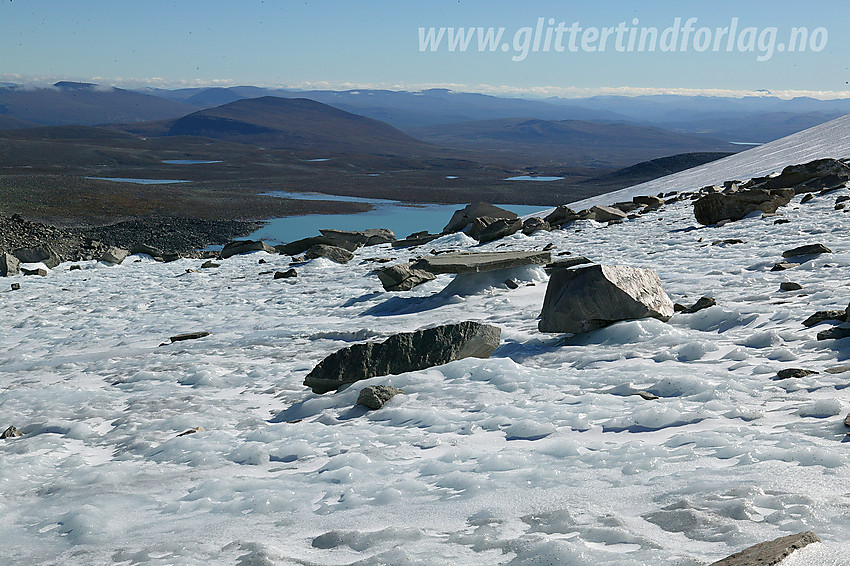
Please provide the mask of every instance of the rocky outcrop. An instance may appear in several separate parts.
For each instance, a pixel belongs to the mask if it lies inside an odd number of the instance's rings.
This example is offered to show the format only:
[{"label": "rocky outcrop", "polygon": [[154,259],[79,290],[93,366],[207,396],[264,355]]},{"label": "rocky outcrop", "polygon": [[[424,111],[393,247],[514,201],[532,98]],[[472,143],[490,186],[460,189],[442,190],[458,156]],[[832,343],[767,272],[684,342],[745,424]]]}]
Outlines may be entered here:
[{"label": "rocky outcrop", "polygon": [[20,265],[20,261],[10,253],[5,252],[0,254],[0,276],[13,276],[19,274]]},{"label": "rocky outcrop", "polygon": [[633,198],[633,202],[640,205],[652,208],[657,208],[664,205],[665,201],[657,196],[650,195],[634,196]]},{"label": "rocky outcrop", "polygon": [[543,220],[547,222],[552,226],[559,226],[579,219],[581,217],[568,206],[564,205],[557,207],[553,212],[546,216]]},{"label": "rocky outcrop", "polygon": [[337,263],[343,264],[347,263],[354,258],[354,254],[347,250],[341,247],[323,244],[319,244],[313,246],[305,252],[305,258],[309,260],[312,259],[325,258]]},{"label": "rocky outcrop", "polygon": [[404,394],[403,390],[391,386],[383,385],[377,385],[375,386],[368,386],[363,388],[358,395],[357,404],[362,405],[372,410],[379,410],[384,404],[397,395]]},{"label": "rocky outcrop", "polygon": [[415,269],[421,269],[435,274],[450,273],[454,274],[484,272],[505,269],[527,265],[545,265],[551,262],[551,251],[507,251],[505,252],[464,252],[448,253],[435,256],[422,258],[411,266]]},{"label": "rocky outcrop", "polygon": [[452,233],[464,230],[468,226],[474,222],[476,218],[483,217],[489,217],[497,219],[517,219],[516,214],[487,203],[480,202],[468,205],[464,208],[455,212],[447,225],[443,229],[444,234]]},{"label": "rocky outcrop", "polygon": [[825,189],[840,187],[850,179],[850,167],[841,161],[830,158],[824,158],[805,163],[785,167],[779,175],[756,180],[756,182],[761,181],[764,188],[770,189],[777,188],[793,188],[797,194],[818,191]]},{"label": "rocky outcrop", "polygon": [[[312,247],[319,244],[330,245],[334,245],[334,241],[324,236],[315,236],[298,240],[286,244],[274,246],[277,251],[285,255],[296,256],[305,252]],[[338,241],[336,245],[350,251],[354,251],[358,245],[343,241]]]},{"label": "rocky outcrop", "polygon": [[12,253],[21,263],[43,263],[47,268],[51,269],[57,266],[61,261],[58,255],[49,244],[33,247],[24,247],[15,249]]},{"label": "rocky outcrop", "polygon": [[549,223],[538,217],[531,217],[523,221],[522,228],[523,234],[530,235],[538,231],[550,231],[551,227]]},{"label": "rocky outcrop", "polygon": [[333,353],[320,362],[305,378],[304,385],[310,387],[316,393],[324,393],[338,389],[347,384],[373,377],[420,370],[469,357],[488,358],[499,345],[501,330],[497,327],[468,321],[462,323],[436,327],[409,333],[395,334],[383,342],[370,342],[353,345]]},{"label": "rocky outcrop", "polygon": [[121,264],[129,254],[128,250],[123,249],[113,246],[111,246],[100,256],[99,261],[115,265]]},{"label": "rocky outcrop", "polygon": [[796,550],[821,540],[812,531],[807,531],[783,537],[770,541],[757,544],[712,564],[710,566],[774,566],[778,564]]},{"label": "rocky outcrop", "polygon": [[540,332],[579,333],[598,329],[617,321],[651,317],[666,321],[674,314],[673,303],[663,289],[657,275],[650,270],[623,266],[594,265],[582,268],[557,270],[553,272],[547,287],[539,327]]},{"label": "rocky outcrop", "polygon": [[273,279],[278,280],[276,279],[297,278],[297,272],[293,267],[283,272],[278,271],[273,274]]},{"label": "rocky outcrop", "polygon": [[794,195],[793,189],[747,189],[737,190],[733,188],[720,193],[712,193],[701,197],[694,202],[694,211],[696,219],[702,225],[712,225],[724,220],[737,221],[756,211],[761,211],[765,213],[773,213],[781,206],[788,204]]},{"label": "rocky outcrop", "polygon": [[356,247],[365,246],[371,246],[386,243],[390,243],[397,240],[395,235],[390,229],[369,229],[361,231],[348,231],[329,229],[321,229],[320,232],[324,237],[328,239],[330,244],[340,247],[342,242],[351,244]]},{"label": "rocky outcrop", "polygon": [[264,251],[271,254],[275,254],[278,253],[276,249],[262,241],[244,240],[235,240],[226,244],[221,251],[220,254],[221,259],[226,259],[235,255],[256,251]]},{"label": "rocky outcrop", "polygon": [[405,291],[410,290],[419,285],[428,281],[435,279],[434,275],[428,271],[417,269],[412,269],[409,264],[397,264],[378,271],[377,275],[386,291]]}]

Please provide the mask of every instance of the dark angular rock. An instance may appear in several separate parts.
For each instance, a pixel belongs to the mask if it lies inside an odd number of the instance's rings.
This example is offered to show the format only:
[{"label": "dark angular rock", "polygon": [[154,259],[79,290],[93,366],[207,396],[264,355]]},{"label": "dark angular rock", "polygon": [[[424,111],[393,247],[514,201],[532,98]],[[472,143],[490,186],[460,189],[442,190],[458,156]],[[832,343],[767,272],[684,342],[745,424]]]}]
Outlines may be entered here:
[{"label": "dark angular rock", "polygon": [[217,268],[220,267],[220,264],[212,261],[213,260],[208,260],[202,264],[201,267],[203,269]]},{"label": "dark angular rock", "polygon": [[826,321],[835,320],[833,321],[847,322],[847,314],[845,310],[826,310],[824,311],[818,311],[802,322],[805,327],[811,327]]},{"label": "dark angular rock", "polygon": [[513,290],[519,288],[519,282],[518,282],[514,279],[508,279],[504,281],[506,288]]},{"label": "dark angular rock", "polygon": [[651,317],[666,321],[674,314],[673,304],[661,286],[658,276],[650,270],[623,266],[594,265],[589,267],[557,270],[552,273],[545,295],[539,326],[540,332],[579,333],[598,329],[618,321]]},{"label": "dark angular rock", "polygon": [[440,234],[431,234],[426,231],[411,234],[406,238],[402,240],[398,240],[392,243],[392,247],[397,248],[412,247],[428,243],[440,237]]},{"label": "dark angular rock", "polygon": [[275,254],[278,253],[276,249],[262,241],[242,240],[235,240],[226,244],[221,251],[220,254],[221,259],[226,259],[235,255],[256,251],[264,251],[271,254]]},{"label": "dark angular rock", "polygon": [[21,273],[25,276],[40,276],[44,277],[48,275],[48,271],[46,269],[42,268],[33,269],[21,268]]},{"label": "dark angular rock", "polygon": [[181,341],[197,339],[205,337],[211,334],[210,332],[202,331],[198,331],[196,332],[192,332],[179,334],[174,336],[170,337],[170,342],[173,343]]},{"label": "dark angular rock", "polygon": [[21,284],[19,283],[12,283],[11,286],[11,290],[13,291],[20,290],[21,288]]},{"label": "dark angular rock", "polygon": [[57,253],[52,249],[50,245],[44,245],[40,246],[14,249],[12,253],[21,263],[43,263],[47,268],[51,269],[57,266],[61,261]]},{"label": "dark angular rock", "polygon": [[398,264],[382,269],[377,272],[378,277],[386,291],[405,291],[410,290],[419,285],[428,281],[435,279],[434,275],[428,271],[417,269],[412,269],[409,264]]},{"label": "dark angular rock", "polygon": [[337,263],[343,264],[347,263],[354,258],[354,254],[343,248],[335,246],[322,244],[318,244],[313,246],[305,252],[305,258],[309,260],[322,257]]},{"label": "dark angular rock", "polygon": [[382,375],[397,374],[424,369],[468,357],[488,358],[499,345],[500,331],[498,327],[468,321],[462,323],[436,327],[409,333],[397,334],[382,342],[370,342],[353,345],[331,354],[322,361],[306,376],[304,384],[317,393],[324,393],[335,390],[346,384]]},{"label": "dark angular rock", "polygon": [[779,538],[772,541],[760,543],[712,564],[709,566],[775,566],[796,550],[815,542],[820,542],[819,537],[810,531],[800,533]]},{"label": "dark angular rock", "polygon": [[523,234],[530,235],[538,231],[548,231],[552,229],[549,223],[538,217],[532,217],[525,220],[522,225],[522,230]]},{"label": "dark angular rock", "polygon": [[692,314],[709,307],[716,305],[716,301],[713,297],[703,296],[696,303],[690,307],[683,308],[685,309],[681,311],[684,314]]},{"label": "dark angular rock", "polygon": [[726,245],[733,245],[738,244],[745,243],[744,240],[738,239],[725,239],[721,240],[716,240],[712,242],[711,246]]},{"label": "dark angular rock", "polygon": [[[796,187],[802,184],[808,185],[811,181],[818,179],[832,179],[826,183],[845,182],[850,179],[850,167],[836,159],[824,158],[801,164],[786,166],[778,176],[768,178],[764,184],[765,188],[771,189],[775,188]],[[819,190],[825,186],[813,190]],[[800,188],[805,190],[805,186]]]},{"label": "dark angular rock", "polygon": [[505,210],[488,203],[479,202],[467,205],[464,209],[456,211],[447,225],[443,229],[444,234],[452,233],[464,230],[469,225],[477,218],[485,216],[500,219],[516,219],[517,215],[510,211]]},{"label": "dark angular rock", "polygon": [[569,207],[565,205],[557,207],[553,212],[546,216],[543,220],[553,226],[559,226],[579,219],[579,215]]},{"label": "dark angular rock", "polygon": [[0,439],[9,439],[13,438],[22,437],[23,433],[18,430],[15,426],[10,426],[0,435]]},{"label": "dark angular rock", "polygon": [[782,271],[794,268],[799,266],[799,263],[783,262],[776,262],[770,271],[774,272],[778,271]]},{"label": "dark angular rock", "polygon": [[342,242],[348,243],[357,247],[364,246],[371,246],[386,243],[390,243],[397,240],[395,235],[390,229],[369,229],[361,231],[346,231],[330,229],[321,229],[320,233],[330,240],[330,244],[340,247]]},{"label": "dark angular rock", "polygon": [[814,200],[815,196],[812,194],[807,194],[801,199],[800,204],[805,204],[813,200]]},{"label": "dark angular rock", "polygon": [[111,246],[100,256],[99,261],[115,265],[122,263],[125,258],[129,255],[130,251],[113,246]]},{"label": "dark angular rock", "polygon": [[779,371],[774,379],[778,380],[782,380],[792,378],[801,378],[810,375],[817,374],[820,372],[799,368],[787,368]]},{"label": "dark angular rock", "polygon": [[637,204],[653,208],[658,208],[664,204],[664,200],[656,196],[648,195],[643,196],[637,196],[633,197],[633,202]]},{"label": "dark angular rock", "polygon": [[494,219],[487,217],[483,217],[475,220],[469,234],[481,243],[485,243],[506,237],[515,233],[523,228],[523,222],[519,219]]},{"label": "dark angular rock", "polygon": [[20,261],[13,255],[5,252],[0,255],[0,276],[13,276],[18,274],[20,269]]},{"label": "dark angular rock", "polygon": [[782,282],[780,285],[780,290],[784,292],[788,292],[801,290],[803,286],[798,283],[794,282]]},{"label": "dark angular rock", "polygon": [[832,253],[831,250],[822,244],[818,243],[797,247],[786,251],[782,254],[784,258],[787,258],[801,256],[810,256],[819,255],[825,253]]},{"label": "dark angular rock", "polygon": [[745,189],[727,193],[714,193],[703,196],[694,202],[694,211],[696,219],[700,224],[707,225],[716,224],[723,220],[737,221],[755,211],[761,211],[767,213],[773,213],[781,206],[788,204],[794,195],[793,189],[776,189],[772,190],[760,189]]},{"label": "dark angular rock", "polygon": [[297,277],[297,272],[293,267],[284,272],[275,272],[273,277],[276,281],[278,279],[289,278],[293,278]]},{"label": "dark angular rock", "polygon": [[391,386],[383,385],[377,385],[375,386],[368,386],[363,388],[358,395],[357,404],[363,405],[372,410],[378,410],[387,402],[395,396],[400,394],[404,394],[403,390]]},{"label": "dark angular rock", "polygon": [[572,258],[561,259],[546,265],[545,270],[550,274],[554,271],[560,269],[568,269],[580,265],[594,263],[587,258],[582,256],[570,257]]},{"label": "dark angular rock", "polygon": [[850,328],[842,327],[833,327],[823,331],[819,332],[816,337],[818,341],[825,340],[834,339],[836,340],[845,338],[850,337]]}]

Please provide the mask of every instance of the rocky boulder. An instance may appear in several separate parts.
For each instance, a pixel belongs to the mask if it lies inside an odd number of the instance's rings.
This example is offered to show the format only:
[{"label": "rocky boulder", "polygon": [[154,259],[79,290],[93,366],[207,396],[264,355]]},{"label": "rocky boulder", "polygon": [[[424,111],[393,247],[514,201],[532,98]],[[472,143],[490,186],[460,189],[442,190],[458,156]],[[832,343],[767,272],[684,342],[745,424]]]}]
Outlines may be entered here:
[{"label": "rocky boulder", "polygon": [[487,203],[480,202],[468,205],[464,208],[455,212],[447,225],[443,229],[444,234],[452,233],[464,230],[468,226],[477,218],[482,217],[489,217],[499,219],[517,219],[516,214]]},{"label": "rocky boulder", "polygon": [[61,262],[60,258],[50,245],[41,245],[43,246],[17,248],[11,253],[22,263],[43,263],[47,268],[51,269],[55,267]]},{"label": "rocky boulder", "polygon": [[377,275],[386,291],[405,291],[410,290],[419,285],[436,278],[431,272],[418,269],[412,269],[409,264],[397,264],[378,271]]},{"label": "rocky boulder", "polygon": [[788,204],[794,195],[793,189],[747,189],[718,193],[712,193],[701,197],[694,202],[694,211],[696,219],[700,224],[707,225],[716,224],[722,220],[737,221],[756,211],[761,211],[765,213],[773,213],[781,206]]},{"label": "rocky boulder", "polygon": [[331,245],[342,247],[339,243],[343,242],[351,244],[357,247],[364,246],[371,246],[386,243],[391,243],[397,240],[395,235],[390,229],[369,229],[361,231],[348,231],[329,229],[321,229],[320,232],[323,236],[330,240]]},{"label": "rocky boulder", "polygon": [[378,410],[388,401],[397,395],[404,394],[403,390],[391,386],[383,385],[378,385],[374,386],[368,386],[363,388],[358,395],[357,404],[362,405],[372,410]]},{"label": "rocky boulder", "polygon": [[784,168],[778,176],[769,177],[763,182],[763,187],[768,189],[781,188],[794,188],[797,193],[811,192],[842,185],[850,179],[850,167],[841,161],[830,158],[825,158],[812,161],[804,164],[792,165]]},{"label": "rocky boulder", "polygon": [[822,244],[818,243],[814,244],[810,244],[797,247],[783,252],[783,258],[787,258],[803,256],[815,256],[826,253],[832,253],[831,250]]},{"label": "rocky boulder", "polygon": [[99,261],[115,265],[121,264],[129,254],[128,250],[123,249],[113,246],[111,246],[100,256]]},{"label": "rocky boulder", "polygon": [[20,261],[10,253],[5,252],[0,255],[0,276],[13,276],[19,274],[20,265]]},{"label": "rocky boulder", "polygon": [[319,244],[311,247],[305,253],[305,258],[309,260],[319,258],[325,258],[337,263],[343,264],[347,263],[354,258],[354,254],[343,248],[335,246],[323,244]]},{"label": "rocky boulder", "polygon": [[559,226],[579,219],[579,215],[569,207],[565,205],[557,207],[553,212],[546,216],[543,220],[553,226]]},{"label": "rocky boulder", "polygon": [[421,258],[411,266],[416,269],[421,269],[435,274],[454,273],[479,273],[529,265],[545,265],[551,262],[551,251],[504,251],[502,252],[461,252],[447,253],[436,256]]},{"label": "rocky boulder", "polygon": [[409,333],[395,334],[383,342],[371,342],[356,344],[337,351],[324,359],[306,376],[304,383],[316,393],[324,393],[338,389],[347,384],[373,377],[421,370],[469,357],[488,358],[499,345],[501,330],[497,327],[470,321],[436,327]]},{"label": "rocky boulder", "polygon": [[622,266],[594,265],[588,267],[553,271],[546,290],[539,328],[540,332],[579,333],[598,329],[618,321],[652,317],[667,322],[674,313],[673,304],[662,287],[658,277],[652,270]]},{"label": "rocky boulder", "polygon": [[523,234],[530,235],[538,231],[550,231],[551,227],[549,223],[538,217],[530,217],[523,222],[522,229]]},{"label": "rocky boulder", "polygon": [[652,208],[657,208],[664,205],[665,201],[661,198],[651,195],[633,196],[633,202],[640,205]]},{"label": "rocky boulder", "polygon": [[334,240],[325,236],[315,236],[297,240],[286,244],[274,246],[279,253],[286,255],[296,256],[305,252],[312,247],[319,244],[332,245],[346,249],[348,251],[352,252],[358,248],[358,245],[341,239]]},{"label": "rocky boulder", "polygon": [[494,241],[515,233],[522,229],[524,223],[519,219],[499,219],[491,217],[478,217],[474,221],[470,230],[469,235],[482,243]]},{"label": "rocky boulder", "polygon": [[783,537],[770,541],[757,544],[712,564],[709,566],[774,566],[780,563],[796,550],[815,542],[820,542],[819,537],[811,531],[807,531]]},{"label": "rocky boulder", "polygon": [[617,208],[605,206],[593,206],[590,210],[594,213],[596,222],[607,222],[620,220],[624,220],[627,218],[627,214],[621,210]]},{"label": "rocky boulder", "polygon": [[275,254],[278,253],[276,249],[262,241],[242,240],[233,240],[225,245],[221,251],[220,254],[221,259],[226,259],[235,255],[256,251],[264,251],[271,254]]}]

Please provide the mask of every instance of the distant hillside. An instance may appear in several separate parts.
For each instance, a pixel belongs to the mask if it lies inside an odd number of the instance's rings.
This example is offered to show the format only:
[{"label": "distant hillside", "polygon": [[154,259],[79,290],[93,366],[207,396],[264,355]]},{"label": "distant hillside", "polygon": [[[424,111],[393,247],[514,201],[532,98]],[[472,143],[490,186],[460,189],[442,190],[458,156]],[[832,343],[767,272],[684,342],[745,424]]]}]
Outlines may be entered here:
[{"label": "distant hillside", "polygon": [[337,153],[396,155],[420,154],[425,155],[438,153],[440,149],[415,139],[384,123],[344,111],[322,103],[306,99],[290,99],[269,96],[240,100],[221,106],[196,112],[178,119],[163,122],[122,126],[128,131],[144,135],[163,136],[199,136],[272,148]]},{"label": "distant hillside", "polygon": [[573,120],[555,121],[521,118],[508,119],[468,122],[419,128],[410,130],[411,135],[432,143],[462,149],[520,154],[540,162],[545,160],[563,162],[573,161],[588,166],[622,166],[664,155],[694,152],[737,151],[742,147],[704,136],[678,133],[657,128],[626,123],[607,123]]},{"label": "distant hillside", "polygon": [[693,152],[674,155],[642,162],[603,175],[582,181],[579,184],[588,184],[598,187],[603,187],[609,190],[616,190],[655,179],[733,155],[729,152]]},{"label": "distant hillside", "polygon": [[127,123],[175,118],[195,109],[183,103],[133,91],[109,87],[102,88],[88,83],[77,83],[61,82],[49,88],[0,87],[0,115],[42,125],[93,125],[118,122]]},{"label": "distant hillside", "polygon": [[675,131],[694,133],[698,132],[714,137],[731,141],[766,143],[829,121],[843,115],[843,112],[832,112],[828,113],[818,112],[797,113],[789,112],[774,112],[753,115],[719,116],[709,114],[694,116],[684,121],[666,123],[662,126]]},{"label": "distant hillside", "polygon": [[23,128],[27,128],[32,127],[37,125],[35,123],[10,116],[0,114],[0,130],[9,130]]}]

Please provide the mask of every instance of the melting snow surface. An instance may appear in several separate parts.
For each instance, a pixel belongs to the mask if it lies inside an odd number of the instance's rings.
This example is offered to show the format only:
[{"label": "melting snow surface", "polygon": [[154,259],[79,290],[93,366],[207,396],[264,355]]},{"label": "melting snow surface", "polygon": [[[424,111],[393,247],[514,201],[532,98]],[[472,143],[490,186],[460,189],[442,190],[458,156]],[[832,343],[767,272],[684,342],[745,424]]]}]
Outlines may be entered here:
[{"label": "melting snow surface", "polygon": [[[811,528],[825,541],[795,556],[793,564],[843,564],[850,549],[850,456],[843,419],[850,408],[847,373],[826,373],[827,368],[850,364],[850,340],[816,341],[827,323],[806,329],[800,322],[816,311],[846,307],[850,246],[846,215],[832,205],[845,190],[781,209],[790,224],[753,216],[720,228],[697,226],[688,202],[616,226],[580,221],[560,231],[515,236],[473,249],[538,249],[549,243],[600,262],[655,269],[673,300],[690,305],[703,295],[715,296],[718,305],[694,314],[627,322],[575,337],[539,333],[536,328],[548,276],[538,267],[507,273],[524,283],[511,291],[491,277],[466,282],[461,292],[439,293],[452,279],[446,274],[408,293],[383,293],[370,259],[390,257],[402,262],[427,249],[474,248],[464,235],[447,236],[421,249],[365,248],[345,267],[320,258],[298,267],[298,278],[274,280],[268,271],[289,268],[289,257],[260,252],[226,259],[219,268],[186,274],[199,260],[158,263],[133,255],[118,267],[84,261],[80,272],[63,263],[46,277],[3,278],[0,347],[0,428],[16,425],[26,436],[0,442],[0,515],[3,519],[4,564],[517,564],[703,565],[762,541]],[[490,360],[468,359],[417,372],[374,378],[336,394],[315,395],[302,385],[303,378],[325,355],[356,342],[466,319],[501,326],[503,343]],[[834,250],[787,272],[769,271],[785,249],[819,241]],[[406,390],[377,412],[354,406],[361,387],[383,383]],[[773,381],[776,371],[792,366],[820,372],[803,378]],[[212,333],[204,338],[162,345],[170,335],[203,330]],[[779,292],[782,281],[798,281],[802,291]],[[712,240],[743,239],[740,245],[711,245]]]}]

